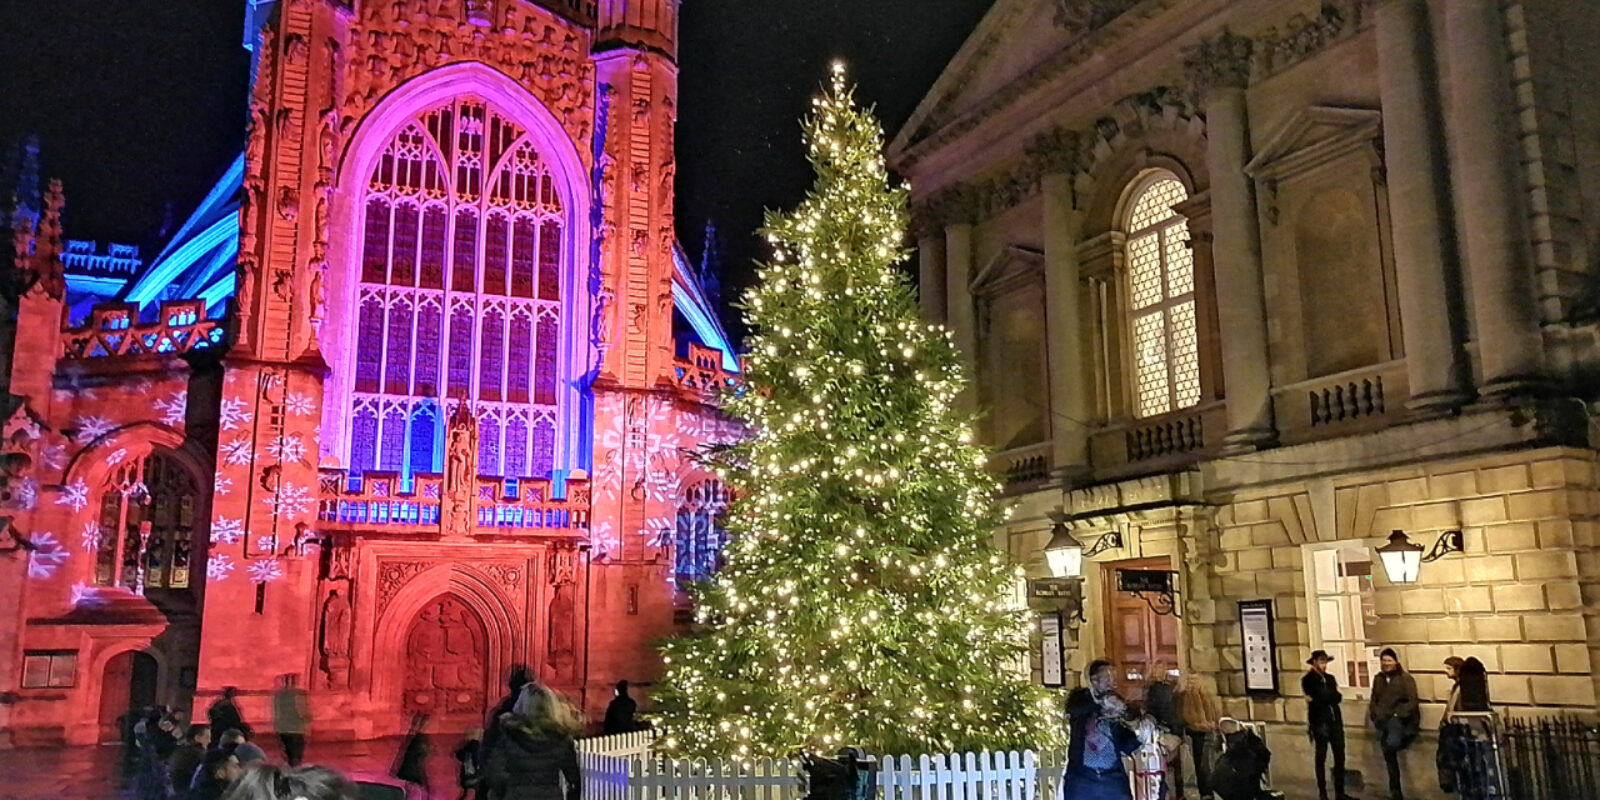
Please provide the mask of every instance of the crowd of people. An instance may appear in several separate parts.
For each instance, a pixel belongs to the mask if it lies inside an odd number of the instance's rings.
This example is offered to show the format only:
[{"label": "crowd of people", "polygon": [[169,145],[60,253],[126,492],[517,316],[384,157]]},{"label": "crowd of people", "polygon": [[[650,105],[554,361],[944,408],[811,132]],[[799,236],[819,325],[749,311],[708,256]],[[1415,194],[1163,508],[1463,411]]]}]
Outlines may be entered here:
[{"label": "crowd of people", "polygon": [[[1263,795],[1260,781],[1270,755],[1260,738],[1241,731],[1229,737],[1233,757],[1219,760],[1224,738],[1224,717],[1218,697],[1206,682],[1158,664],[1143,684],[1140,701],[1131,703],[1116,691],[1117,677],[1111,661],[1095,660],[1086,671],[1085,686],[1068,694],[1069,753],[1061,800],[1132,800],[1136,788],[1150,800],[1183,800],[1185,792],[1183,750],[1195,768],[1195,786],[1201,799],[1254,800]],[[1484,778],[1494,772],[1480,743],[1491,710],[1485,665],[1476,658],[1451,657],[1442,664],[1453,685],[1446,704],[1435,761],[1440,789],[1468,800],[1483,797]],[[1389,798],[1404,799],[1401,754],[1415,745],[1423,727],[1417,683],[1392,649],[1384,649],[1368,695],[1368,719],[1386,767]],[[1354,800],[1346,791],[1346,748],[1341,686],[1328,667],[1335,659],[1324,650],[1312,652],[1302,683],[1309,737],[1313,745],[1317,786],[1320,800]]]},{"label": "crowd of people", "polygon": [[[154,707],[134,713],[128,727],[129,772],[137,800],[357,800],[356,784],[327,767],[301,766],[308,731],[305,695],[287,675],[272,695],[273,729],[281,743],[285,765],[271,764],[266,752],[252,741],[253,731],[239,710],[236,689],[228,686],[207,711],[207,723],[188,725],[183,713]],[[578,800],[583,790],[575,740],[585,733],[586,719],[559,694],[530,680],[525,672],[516,671],[509,680],[509,693],[490,711],[484,727],[469,730],[453,752],[460,800]],[[426,766],[431,751],[426,715],[415,715],[390,773],[428,798],[434,797]],[[636,730],[636,707],[625,681],[619,683],[606,717],[606,733]]]}]

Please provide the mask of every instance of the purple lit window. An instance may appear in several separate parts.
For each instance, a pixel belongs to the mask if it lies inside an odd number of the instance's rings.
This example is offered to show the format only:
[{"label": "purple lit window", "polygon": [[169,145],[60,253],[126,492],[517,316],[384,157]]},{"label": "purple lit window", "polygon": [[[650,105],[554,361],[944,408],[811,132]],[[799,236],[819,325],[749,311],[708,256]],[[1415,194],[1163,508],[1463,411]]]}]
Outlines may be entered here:
[{"label": "purple lit window", "polygon": [[439,362],[441,343],[441,310],[436,300],[426,299],[417,310],[416,337],[416,358],[414,395],[424,397],[437,397],[439,385]]},{"label": "purple lit window", "polygon": [[379,450],[379,470],[399,472],[403,467],[407,426],[406,412],[402,406],[392,406],[384,413]]},{"label": "purple lit window", "polygon": [[413,285],[418,241],[418,207],[414,204],[406,201],[402,201],[395,206],[395,230],[389,284],[395,286],[408,287]]},{"label": "purple lit window", "polygon": [[354,412],[352,423],[351,468],[353,473],[359,474],[376,467],[378,421],[376,413],[371,406],[364,406]]},{"label": "purple lit window", "polygon": [[516,297],[529,298],[534,297],[535,243],[535,221],[526,217],[520,217],[514,222],[513,237],[511,294]]},{"label": "purple lit window", "polygon": [[550,476],[553,464],[555,432],[553,420],[547,415],[541,415],[535,423],[530,453],[531,463],[530,476],[536,478],[546,478]]},{"label": "purple lit window", "polygon": [[393,299],[389,310],[387,336],[387,352],[384,391],[391,395],[407,395],[410,389],[409,382],[411,364],[413,315],[410,301],[402,297]]},{"label": "purple lit window", "polygon": [[386,260],[389,243],[390,215],[389,201],[382,197],[371,197],[367,203],[367,214],[363,247],[362,270],[362,281],[369,283],[383,283],[386,279]]},{"label": "purple lit window", "polygon": [[465,398],[470,396],[472,361],[472,355],[475,345],[473,333],[473,313],[467,306],[458,306],[452,311],[450,329],[450,360],[448,366],[448,393],[450,397]]},{"label": "purple lit window", "polygon": [[475,290],[476,254],[478,227],[478,218],[476,210],[469,208],[461,208],[456,212],[456,223],[451,288],[458,292],[471,292]]},{"label": "purple lit window", "polygon": [[435,461],[435,444],[436,422],[434,410],[431,405],[417,408],[413,414],[411,422],[408,467],[411,472],[419,472],[436,473],[441,471]]},{"label": "purple lit window", "polygon": [[505,434],[505,466],[504,475],[508,477],[523,477],[527,475],[528,437],[529,432],[527,424],[522,414],[516,414],[508,421]]},{"label": "purple lit window", "polygon": [[485,294],[498,295],[506,295],[507,239],[508,227],[506,218],[503,214],[491,213],[488,220],[485,244],[485,263],[483,275],[483,290]]},{"label": "purple lit window", "polygon": [[356,364],[356,390],[360,392],[378,392],[379,386],[383,339],[384,311],[381,298],[370,296],[363,299],[358,322]]},{"label": "purple lit window", "polygon": [[484,411],[479,418],[479,434],[480,438],[479,459],[479,473],[487,475],[501,475],[500,452],[501,427],[498,417],[491,411]]},{"label": "purple lit window", "polygon": [[560,300],[560,272],[561,226],[559,222],[547,219],[540,227],[539,264],[539,281],[538,294],[542,300]]},{"label": "purple lit window", "polygon": [[553,315],[542,314],[539,319],[537,329],[536,353],[534,368],[535,381],[534,402],[541,405],[553,405],[555,401],[558,322]]},{"label": "purple lit window", "polygon": [[446,239],[446,213],[443,207],[431,204],[424,211],[423,216],[420,260],[421,268],[419,287],[426,289],[443,289],[443,270],[444,250]]},{"label": "purple lit window", "polygon": [[484,316],[480,354],[479,389],[479,397],[484,400],[497,401],[501,399],[501,387],[503,382],[504,320],[502,313],[496,309],[490,309]]},{"label": "purple lit window", "polygon": [[526,309],[519,309],[514,315],[510,326],[509,370],[507,399],[512,402],[527,403],[529,396],[529,382],[531,370],[532,326]]}]

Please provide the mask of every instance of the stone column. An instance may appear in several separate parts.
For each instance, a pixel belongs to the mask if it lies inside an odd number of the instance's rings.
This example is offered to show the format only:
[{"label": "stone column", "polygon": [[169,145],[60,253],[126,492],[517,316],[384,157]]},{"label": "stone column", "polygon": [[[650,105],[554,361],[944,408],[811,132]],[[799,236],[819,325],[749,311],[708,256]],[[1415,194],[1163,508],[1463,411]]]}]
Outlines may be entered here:
[{"label": "stone column", "polygon": [[1052,446],[1052,467],[1056,470],[1073,470],[1088,466],[1087,442],[1089,410],[1086,347],[1082,331],[1081,268],[1077,247],[1081,229],[1081,213],[1074,207],[1070,173],[1059,172],[1045,175],[1042,181],[1046,306]]},{"label": "stone column", "polygon": [[[976,319],[974,299],[970,289],[974,266],[974,224],[964,219],[946,225],[944,232],[946,263],[946,321],[965,365],[969,382],[976,380]],[[971,405],[971,388],[963,394]]]},{"label": "stone column", "polygon": [[946,286],[945,241],[941,231],[924,234],[918,238],[919,276],[919,297],[924,319],[931,323],[942,324],[946,321]]},{"label": "stone column", "polygon": [[1434,77],[1437,71],[1431,44],[1426,0],[1390,0],[1378,7],[1376,28],[1387,181],[1399,297],[1411,407],[1420,410],[1456,408],[1468,399],[1460,287],[1451,240],[1447,239],[1448,192],[1445,156],[1437,144],[1444,141]]},{"label": "stone column", "polygon": [[1470,276],[1483,395],[1502,395],[1529,390],[1544,382],[1544,357],[1526,225],[1526,193],[1519,170],[1520,162],[1506,33],[1498,0],[1451,0],[1446,11],[1447,44],[1450,54],[1448,86],[1452,101],[1447,126],[1460,239]]},{"label": "stone column", "polygon": [[1259,226],[1253,182],[1243,171],[1251,155],[1245,91],[1249,77],[1252,40],[1226,31],[1191,51],[1185,65],[1190,81],[1205,105],[1207,128],[1207,154],[1213,217],[1215,277],[1225,380],[1228,432],[1225,441],[1230,449],[1248,451],[1275,441]]}]

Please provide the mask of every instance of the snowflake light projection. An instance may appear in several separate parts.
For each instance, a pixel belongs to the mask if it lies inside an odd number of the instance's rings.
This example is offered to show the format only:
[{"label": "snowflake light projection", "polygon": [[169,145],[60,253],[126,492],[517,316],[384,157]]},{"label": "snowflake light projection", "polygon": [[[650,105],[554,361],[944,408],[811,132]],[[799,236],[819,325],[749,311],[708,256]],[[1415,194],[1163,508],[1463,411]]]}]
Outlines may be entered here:
[{"label": "snowflake light projection", "polygon": [[33,535],[30,540],[33,548],[29,553],[28,573],[30,578],[41,579],[52,577],[71,554],[51,532],[40,532]]},{"label": "snowflake light projection", "polygon": [[234,568],[233,560],[228,554],[211,554],[207,562],[207,580],[216,581],[223,580],[230,576]]},{"label": "snowflake light projection", "polygon": [[256,545],[256,550],[260,552],[269,553],[273,553],[277,552],[278,542],[276,535],[265,535],[258,537]]},{"label": "snowflake light projection", "polygon": [[70,588],[69,601],[73,607],[89,609],[104,607],[109,601],[99,588],[81,583],[75,583]]},{"label": "snowflake light projection", "polygon": [[163,423],[174,426],[184,422],[186,415],[186,392],[175,392],[168,397],[156,400],[154,404],[155,409],[161,413],[161,418]]},{"label": "snowflake light projection", "polygon": [[249,465],[253,455],[253,450],[249,440],[240,438],[223,444],[221,448],[224,463],[235,466]]},{"label": "snowflake light projection", "polygon": [[116,424],[104,416],[84,416],[76,419],[73,425],[77,428],[76,441],[82,445],[98,439],[116,428]]},{"label": "snowflake light projection", "polygon": [[110,466],[115,466],[126,460],[128,453],[125,448],[119,448],[108,455],[105,459],[106,464]]},{"label": "snowflake light projection", "polygon": [[43,464],[51,470],[59,470],[65,467],[67,460],[67,449],[65,444],[59,443],[52,443],[44,446],[40,451]]},{"label": "snowflake light projection", "polygon": [[610,522],[600,522],[591,527],[589,534],[589,539],[595,560],[603,560],[612,554],[620,550],[621,543],[616,535]]},{"label": "snowflake light projection", "polygon": [[304,442],[298,434],[287,434],[273,439],[267,446],[267,452],[280,462],[297,462],[303,460],[307,452]]},{"label": "snowflake light projection", "polygon": [[271,507],[276,515],[295,516],[306,514],[315,503],[315,498],[308,488],[297,484],[286,483],[281,486],[276,494],[266,498],[262,501]]},{"label": "snowflake light projection", "polygon": [[253,414],[249,409],[246,401],[241,398],[227,398],[222,401],[219,407],[218,418],[222,430],[230,431],[240,429],[253,419]]},{"label": "snowflake light projection", "polygon": [[244,533],[243,521],[239,519],[219,516],[214,520],[211,529],[210,542],[220,544],[235,544],[242,540]]},{"label": "snowflake light projection", "polygon": [[228,494],[232,487],[233,483],[232,479],[220,473],[215,475],[214,489],[214,493],[219,496]]},{"label": "snowflake light projection", "polygon": [[251,581],[258,583],[267,583],[275,581],[283,577],[284,571],[281,563],[277,558],[253,561],[247,568],[247,572]]},{"label": "snowflake light projection", "polygon": [[311,415],[316,411],[314,399],[310,395],[291,391],[285,399],[285,406],[290,414],[301,416]]},{"label": "snowflake light projection", "polygon": [[93,553],[97,551],[100,545],[101,537],[101,532],[98,524],[94,522],[86,522],[80,534],[80,546],[83,551],[87,553]]},{"label": "snowflake light projection", "polygon": [[17,502],[22,509],[32,509],[37,505],[38,481],[33,478],[27,478],[18,482],[15,491]]},{"label": "snowflake light projection", "polygon": [[88,487],[82,479],[77,479],[62,488],[56,500],[57,505],[69,506],[75,511],[81,511],[88,503]]}]

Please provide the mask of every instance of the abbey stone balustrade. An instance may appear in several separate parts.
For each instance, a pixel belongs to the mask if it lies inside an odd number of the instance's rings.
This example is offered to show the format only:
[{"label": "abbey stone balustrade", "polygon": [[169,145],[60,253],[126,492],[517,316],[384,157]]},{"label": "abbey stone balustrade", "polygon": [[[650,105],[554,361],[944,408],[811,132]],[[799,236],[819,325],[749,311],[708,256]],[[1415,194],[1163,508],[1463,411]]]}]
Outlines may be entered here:
[{"label": "abbey stone balustrade", "polygon": [[206,302],[201,300],[162,301],[155,322],[140,323],[137,305],[123,303],[104,303],[93,306],[84,325],[77,328],[67,328],[62,331],[62,358],[67,361],[124,356],[159,355],[179,355],[194,351],[219,347],[225,339],[225,328],[221,320],[207,318]]},{"label": "abbey stone balustrade", "polygon": [[[416,473],[407,487],[398,472],[369,471],[353,482],[344,469],[319,469],[318,519],[320,532],[355,531],[380,531],[407,534],[439,534],[446,478],[441,474]],[[555,497],[551,480],[511,479],[482,476],[477,478],[474,508],[474,535],[564,536],[588,534],[591,502],[589,480],[567,479],[564,497]]]}]

